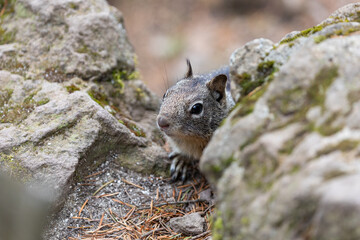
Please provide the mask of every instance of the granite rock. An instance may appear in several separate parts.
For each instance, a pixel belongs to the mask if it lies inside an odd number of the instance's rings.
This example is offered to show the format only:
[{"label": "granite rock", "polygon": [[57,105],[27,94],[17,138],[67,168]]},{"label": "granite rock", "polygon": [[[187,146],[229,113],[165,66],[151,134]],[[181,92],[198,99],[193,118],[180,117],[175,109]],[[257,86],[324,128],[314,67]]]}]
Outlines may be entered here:
[{"label": "granite rock", "polygon": [[[248,64],[244,58],[235,54],[231,60],[233,71],[249,72],[248,95],[242,95],[233,111],[214,135],[201,158],[200,167],[217,191],[218,213],[214,226],[214,239],[359,239],[360,233],[356,226],[360,221],[359,215],[360,203],[355,195],[358,191],[360,138],[359,124],[360,69],[356,66],[360,60],[360,25],[358,16],[360,4],[351,4],[339,10],[317,26],[300,32],[294,32],[288,35],[270,49],[266,46],[256,52],[264,52],[256,70],[265,65],[268,71],[261,80],[254,70],[251,57]],[[239,82],[241,87],[247,82]],[[261,46],[257,43],[253,48]],[[252,81],[260,84],[252,85]],[[254,48],[247,51],[254,52]]]}]

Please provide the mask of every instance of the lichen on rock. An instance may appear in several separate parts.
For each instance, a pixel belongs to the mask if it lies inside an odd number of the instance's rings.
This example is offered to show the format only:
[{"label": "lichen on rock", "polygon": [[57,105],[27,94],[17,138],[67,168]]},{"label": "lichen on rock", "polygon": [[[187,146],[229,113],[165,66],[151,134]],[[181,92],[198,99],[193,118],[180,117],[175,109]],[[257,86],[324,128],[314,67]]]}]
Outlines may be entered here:
[{"label": "lichen on rock", "polygon": [[[359,189],[355,179],[360,175],[358,160],[360,131],[358,125],[354,123],[359,121],[359,100],[358,95],[360,71],[356,64],[360,61],[360,50],[359,19],[360,5],[355,3],[338,10],[319,25],[301,32],[295,32],[288,35],[278,44],[273,45],[261,39],[253,41],[234,53],[230,62],[233,76],[240,88],[244,88],[244,80],[256,82],[263,66],[276,66],[276,72],[259,87],[245,92],[232,112],[215,134],[203,154],[200,164],[202,170],[218,192],[218,210],[222,228],[222,239],[358,239],[360,236],[354,223],[360,223],[359,212],[360,206],[353,195]],[[339,226],[338,219],[349,219],[342,222]]]}]

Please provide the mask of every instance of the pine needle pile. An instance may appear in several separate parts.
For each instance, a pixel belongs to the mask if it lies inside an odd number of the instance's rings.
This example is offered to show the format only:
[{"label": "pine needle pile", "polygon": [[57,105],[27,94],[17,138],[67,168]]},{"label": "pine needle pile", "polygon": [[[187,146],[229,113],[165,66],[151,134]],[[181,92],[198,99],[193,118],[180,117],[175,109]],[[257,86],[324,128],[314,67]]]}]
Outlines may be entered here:
[{"label": "pine needle pile", "polygon": [[[119,193],[117,192],[98,195],[103,189],[112,182],[107,182],[97,189],[92,196],[85,200],[76,216],[71,218],[80,223],[75,226],[68,226],[68,228],[76,231],[78,238],[70,237],[69,239],[73,240],[78,239],[123,239],[127,240],[140,239],[196,239],[203,240],[207,239],[211,236],[210,225],[210,220],[214,207],[208,200],[200,199],[199,193],[209,188],[205,179],[202,178],[197,180],[193,179],[186,184],[181,186],[173,186],[172,197],[167,197],[162,194],[158,188],[154,197],[149,204],[137,206],[115,197]],[[205,218],[206,224],[206,228],[205,232],[196,236],[186,236],[180,233],[176,233],[170,228],[168,223],[171,218],[184,216],[198,211]],[[89,201],[95,201],[101,198],[107,198],[112,201],[125,207],[127,212],[120,214],[114,211],[110,207],[104,210],[100,218],[97,219],[90,216],[85,216],[83,212]],[[145,189],[141,186],[124,179],[120,179],[125,183],[134,187],[144,190]]]}]

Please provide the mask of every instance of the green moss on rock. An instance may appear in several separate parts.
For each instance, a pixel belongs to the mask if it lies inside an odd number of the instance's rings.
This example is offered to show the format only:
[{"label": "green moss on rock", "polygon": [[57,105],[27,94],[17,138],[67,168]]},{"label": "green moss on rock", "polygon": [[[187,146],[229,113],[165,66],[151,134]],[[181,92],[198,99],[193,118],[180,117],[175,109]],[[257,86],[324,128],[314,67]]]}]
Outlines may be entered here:
[{"label": "green moss on rock", "polygon": [[16,31],[10,31],[6,30],[0,26],[0,45],[7,44],[14,42],[16,34]]},{"label": "green moss on rock", "polygon": [[349,151],[353,150],[358,146],[360,142],[356,140],[343,140],[337,144],[328,146],[318,152],[317,153],[317,157],[328,154],[335,151],[349,152]]},{"label": "green moss on rock", "polygon": [[332,66],[330,67],[325,67],[319,71],[315,78],[314,84],[308,89],[308,96],[316,106],[317,105],[323,106],[324,104],[325,99],[326,95],[326,91],[328,88],[338,76],[338,67],[336,66]]},{"label": "green moss on rock", "polygon": [[268,84],[261,86],[254,90],[253,91],[252,93],[240,99],[240,100],[236,105],[234,108],[234,111],[236,111],[235,115],[233,116],[232,121],[236,122],[238,118],[243,117],[253,112],[255,104],[260,97],[264,94],[267,88]]},{"label": "green moss on rock", "polygon": [[36,102],[36,105],[39,106],[44,105],[50,101],[50,99],[49,98],[45,98],[43,99],[42,99]]},{"label": "green moss on rock", "polygon": [[275,66],[274,67],[275,61],[264,61],[266,62],[262,62],[258,65],[257,70],[259,73],[263,75],[263,77],[265,77],[273,73]]},{"label": "green moss on rock", "polygon": [[263,81],[261,80],[253,80],[250,74],[249,74],[245,72],[240,75],[236,76],[239,80],[239,84],[241,88],[241,96],[245,96],[247,95],[257,87],[263,84]]},{"label": "green moss on rock", "polygon": [[120,120],[117,121],[122,124],[128,128],[131,132],[135,134],[135,136],[140,137],[146,137],[146,133],[140,128],[135,124],[128,121]]},{"label": "green moss on rock", "polygon": [[5,90],[0,90],[0,108],[4,106],[4,105],[8,103],[12,95],[13,91],[13,89],[3,89]]},{"label": "green moss on rock", "polygon": [[79,91],[81,89],[73,84],[72,84],[68,86],[66,86],[66,88],[69,94],[70,92],[70,94],[76,91]]},{"label": "green moss on rock", "polygon": [[33,98],[37,93],[37,91],[35,91],[27,95],[29,96],[25,98],[22,103],[14,104],[8,104],[0,105],[0,123],[11,123],[18,124],[28,116],[35,108],[35,107],[43,104],[48,100],[44,99],[38,102],[35,102]]},{"label": "green moss on rock", "polygon": [[327,39],[327,37],[323,35],[319,35],[319,36],[314,37],[314,42],[317,44]]},{"label": "green moss on rock", "polygon": [[113,85],[116,90],[117,88],[117,93],[121,94],[125,93],[124,92],[125,85],[122,79],[114,79],[113,81]]},{"label": "green moss on rock", "polygon": [[248,217],[244,216],[241,218],[241,225],[244,226],[249,226],[250,224],[250,219]]},{"label": "green moss on rock", "polygon": [[116,80],[131,80],[138,79],[140,76],[139,72],[135,71],[129,71],[125,70],[115,69],[112,74],[113,79]]},{"label": "green moss on rock", "polygon": [[287,38],[280,41],[280,44],[289,43],[295,40],[300,37],[307,37],[313,34],[322,30],[324,26],[318,25],[320,26],[315,26],[302,31],[297,34],[296,34],[292,37]]},{"label": "green moss on rock", "polygon": [[325,40],[334,36],[346,36],[354,32],[360,31],[360,29],[359,27],[347,28],[349,27],[344,27],[344,28],[337,30],[334,32],[329,33],[331,34],[315,36],[314,38],[314,42],[318,44]]},{"label": "green moss on rock", "polygon": [[319,126],[315,127],[317,126],[313,125],[313,131],[317,131],[319,133],[323,136],[330,136],[336,133],[341,130],[343,126],[333,126],[333,122],[336,120],[337,116],[338,115],[334,114],[330,117],[323,123]]},{"label": "green moss on rock", "polygon": [[301,131],[294,137],[285,142],[281,149],[279,151],[280,153],[289,155],[290,154],[291,154],[294,148],[300,143],[304,136],[306,132],[306,129],[305,129]]},{"label": "green moss on rock", "polygon": [[143,90],[144,89],[138,88],[135,89],[136,99],[139,101],[145,97],[146,95]]},{"label": "green moss on rock", "polygon": [[70,2],[69,5],[70,8],[76,10],[80,7],[75,3],[73,2]]},{"label": "green moss on rock", "polygon": [[107,105],[109,105],[108,99],[106,95],[98,91],[91,89],[87,91],[88,95],[97,103],[101,106],[104,107]]},{"label": "green moss on rock", "polygon": [[82,54],[87,54],[93,58],[94,59],[100,57],[100,54],[96,52],[91,50],[91,48],[87,47],[89,46],[82,42],[81,43],[81,44],[75,51]]},{"label": "green moss on rock", "polygon": [[144,131],[134,124],[127,124],[127,126],[130,130],[132,132],[138,137],[146,137],[146,135]]},{"label": "green moss on rock", "polygon": [[240,94],[243,97],[247,95],[266,82],[270,81],[273,79],[273,75],[277,70],[275,67],[275,62],[273,61],[264,61],[266,62],[261,62],[257,67],[257,73],[255,77],[254,75],[254,78],[249,74],[245,72],[240,75],[236,76],[239,80],[239,84],[241,88]]}]

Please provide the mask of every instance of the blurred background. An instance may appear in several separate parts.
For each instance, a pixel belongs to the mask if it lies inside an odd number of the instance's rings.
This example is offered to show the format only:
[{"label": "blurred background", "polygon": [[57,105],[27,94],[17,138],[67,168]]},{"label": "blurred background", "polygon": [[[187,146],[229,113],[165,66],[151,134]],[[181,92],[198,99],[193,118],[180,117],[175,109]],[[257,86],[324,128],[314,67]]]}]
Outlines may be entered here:
[{"label": "blurred background", "polygon": [[138,57],[139,67],[142,79],[150,89],[161,96],[166,89],[184,76],[186,69],[185,59],[190,58],[195,73],[201,73],[213,70],[224,65],[228,64],[231,53],[236,49],[242,46],[247,42],[257,38],[267,38],[276,43],[289,32],[297,30],[303,30],[319,23],[340,7],[356,1],[346,0],[206,0],[183,0],[179,1],[171,0],[107,0],[110,4],[120,9],[123,14],[128,35]]}]

